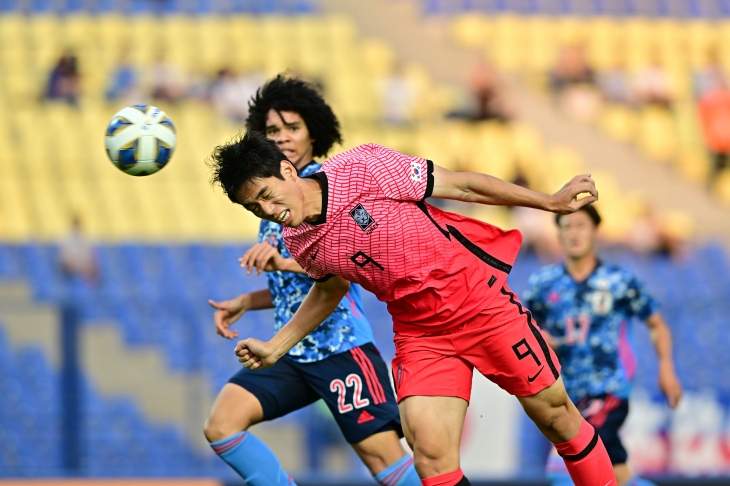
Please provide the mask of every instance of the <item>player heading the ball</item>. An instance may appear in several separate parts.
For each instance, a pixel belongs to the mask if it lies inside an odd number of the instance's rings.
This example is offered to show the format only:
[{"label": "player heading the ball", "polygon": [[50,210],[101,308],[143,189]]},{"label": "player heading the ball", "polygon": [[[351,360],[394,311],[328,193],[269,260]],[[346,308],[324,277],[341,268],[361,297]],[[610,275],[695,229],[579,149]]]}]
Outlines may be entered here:
[{"label": "player heading the ball", "polygon": [[221,185],[228,197],[258,216],[284,225],[284,240],[293,257],[316,282],[291,320],[268,343],[253,339],[240,340],[235,351],[244,366],[254,369],[271,366],[329,315],[349,289],[349,282],[358,283],[386,303],[394,323],[396,354],[392,366],[405,437],[414,451],[414,463],[424,485],[469,485],[459,465],[459,443],[470,392],[474,368],[517,398],[527,413],[564,458],[572,478],[578,486],[615,486],[615,477],[604,444],[569,399],[559,374],[560,366],[532,317],[505,283],[522,241],[519,231],[507,231],[477,220],[441,210],[425,202],[430,197],[493,205],[525,206],[566,214],[597,200],[598,193],[589,175],[576,176],[554,195],[544,195],[483,174],[448,171],[425,159],[409,156],[376,144],[363,145],[328,159],[320,171],[302,178],[273,141],[251,131],[233,142],[217,147],[212,155],[213,180]]}]

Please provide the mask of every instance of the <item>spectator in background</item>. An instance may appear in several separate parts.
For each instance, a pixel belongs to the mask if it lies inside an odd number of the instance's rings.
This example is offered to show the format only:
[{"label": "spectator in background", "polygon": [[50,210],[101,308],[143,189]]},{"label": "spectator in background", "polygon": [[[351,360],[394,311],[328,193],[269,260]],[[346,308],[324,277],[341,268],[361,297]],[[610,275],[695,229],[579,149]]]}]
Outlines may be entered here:
[{"label": "spectator in background", "polygon": [[84,235],[81,220],[79,216],[73,216],[71,223],[71,231],[67,238],[61,243],[60,248],[59,263],[64,276],[68,279],[78,278],[86,281],[89,283],[94,283],[98,281],[98,268],[96,256],[93,246]]},{"label": "spectator in background", "polygon": [[635,79],[634,88],[635,97],[640,105],[651,105],[666,108],[670,108],[673,102],[673,99],[669,77],[662,63],[661,57],[659,51],[654,51],[651,56],[649,65],[638,72]]},{"label": "spectator in background", "polygon": [[730,154],[730,91],[724,76],[717,76],[700,99],[698,108],[701,127],[704,139],[712,156],[713,165],[711,181],[724,169],[728,167],[728,158]]},{"label": "spectator in background", "polygon": [[629,75],[626,69],[624,57],[620,54],[616,54],[612,67],[600,74],[598,78],[598,85],[605,101],[615,104],[631,106],[635,103],[634,95]]},{"label": "spectator in background", "polygon": [[166,61],[165,53],[159,52],[153,64],[151,71],[151,82],[152,90],[151,95],[154,100],[161,101],[173,104],[181,100],[186,94],[186,82],[184,74],[178,69]]},{"label": "spectator in background", "polygon": [[132,103],[139,100],[139,93],[137,87],[137,75],[129,59],[128,51],[123,51],[118,59],[117,64],[113,71],[106,90],[105,97],[108,102],[122,101],[128,103]]},{"label": "spectator in background", "polygon": [[579,44],[567,45],[561,52],[555,65],[549,73],[551,88],[556,97],[559,107],[572,118],[584,122],[590,122],[595,119],[600,108],[600,98],[595,86],[596,82],[594,71],[588,63],[583,46]]},{"label": "spectator in background", "polygon": [[406,76],[402,65],[397,65],[392,75],[383,80],[381,89],[382,93],[383,107],[382,117],[384,122],[394,125],[404,125],[412,122],[412,111],[415,98],[414,90]]},{"label": "spectator in background", "polygon": [[479,60],[471,72],[469,83],[471,92],[474,98],[476,111],[473,117],[477,120],[495,120],[503,122],[507,122],[514,117],[514,111],[505,95],[505,91],[498,74],[494,68],[483,60]]},{"label": "spectator in background", "polygon": [[699,69],[695,72],[693,77],[694,83],[695,95],[698,100],[702,98],[707,92],[715,89],[718,80],[727,86],[727,78],[723,69],[720,63],[718,50],[714,47],[707,50],[706,63]]},{"label": "spectator in background", "polygon": [[230,121],[237,123],[242,123],[246,120],[249,110],[248,102],[254,96],[260,84],[260,80],[257,75],[252,75],[248,77],[238,76],[234,73],[232,69],[225,67],[218,72],[216,78],[211,87],[210,94],[211,102],[218,113]]},{"label": "spectator in background", "polygon": [[[519,207],[509,207],[515,227],[523,234],[522,250],[526,252],[534,251],[543,263],[550,263],[558,260],[562,254],[557,235],[557,231],[554,224],[554,217],[548,213],[531,208]],[[527,177],[519,171],[511,183],[530,189]]]},{"label": "spectator in background", "polygon": [[53,69],[50,74],[46,92],[46,98],[50,100],[55,100],[64,101],[74,106],[78,104],[79,88],[79,76],[77,56],[71,51],[66,51],[61,57]]}]

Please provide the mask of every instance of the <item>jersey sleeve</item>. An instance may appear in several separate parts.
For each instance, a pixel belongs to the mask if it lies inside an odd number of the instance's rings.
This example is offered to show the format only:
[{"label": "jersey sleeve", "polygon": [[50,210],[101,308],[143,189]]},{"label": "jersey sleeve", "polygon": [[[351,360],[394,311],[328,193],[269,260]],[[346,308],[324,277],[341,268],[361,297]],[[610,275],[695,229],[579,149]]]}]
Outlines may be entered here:
[{"label": "jersey sleeve", "polygon": [[433,189],[433,163],[429,160],[399,153],[395,150],[371,143],[370,147],[370,155],[367,161],[367,169],[386,197],[394,200],[405,201],[414,201],[418,202],[430,197]]},{"label": "jersey sleeve", "polygon": [[646,320],[653,314],[659,310],[659,306],[657,302],[648,291],[644,284],[633,275],[629,275],[627,294],[626,293],[629,303],[629,307],[631,314],[642,320]]}]

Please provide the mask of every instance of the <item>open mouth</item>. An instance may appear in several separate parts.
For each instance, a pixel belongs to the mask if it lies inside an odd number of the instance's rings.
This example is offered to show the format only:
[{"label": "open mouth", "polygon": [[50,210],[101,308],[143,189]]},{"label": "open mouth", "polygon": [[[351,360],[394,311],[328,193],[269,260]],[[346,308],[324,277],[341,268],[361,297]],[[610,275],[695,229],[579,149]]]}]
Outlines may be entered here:
[{"label": "open mouth", "polygon": [[288,219],[290,212],[290,210],[286,209],[285,210],[281,212],[279,216],[276,218],[276,222],[282,224]]}]

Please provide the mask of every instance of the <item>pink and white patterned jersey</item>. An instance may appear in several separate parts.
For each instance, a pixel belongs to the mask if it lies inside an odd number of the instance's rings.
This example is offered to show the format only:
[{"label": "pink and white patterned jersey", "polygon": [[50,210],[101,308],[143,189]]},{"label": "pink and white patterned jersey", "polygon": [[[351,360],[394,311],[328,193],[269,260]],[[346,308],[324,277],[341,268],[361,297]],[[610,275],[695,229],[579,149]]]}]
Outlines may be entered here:
[{"label": "pink and white patterned jersey", "polygon": [[463,324],[481,312],[500,290],[518,253],[522,238],[517,230],[507,231],[477,220],[441,210],[425,202],[433,190],[433,165],[431,161],[403,154],[380,145],[366,144],[328,159],[320,171],[308,177],[319,179],[322,189],[322,212],[318,220],[295,228],[286,227],[283,232],[285,243],[291,254],[313,279],[322,281],[334,275],[359,284],[385,302],[393,319],[395,332],[414,334],[446,330]]}]

